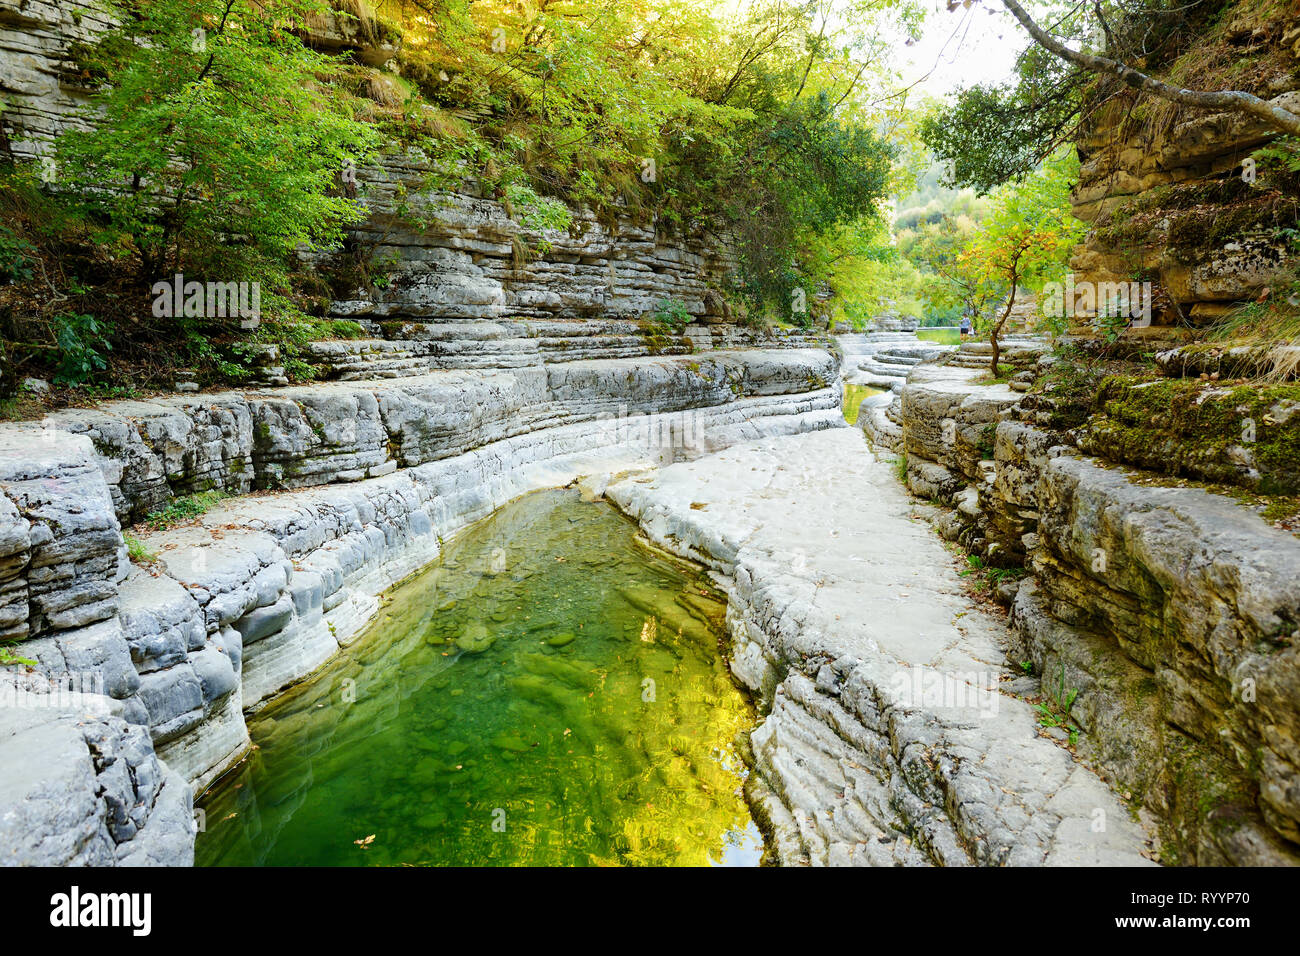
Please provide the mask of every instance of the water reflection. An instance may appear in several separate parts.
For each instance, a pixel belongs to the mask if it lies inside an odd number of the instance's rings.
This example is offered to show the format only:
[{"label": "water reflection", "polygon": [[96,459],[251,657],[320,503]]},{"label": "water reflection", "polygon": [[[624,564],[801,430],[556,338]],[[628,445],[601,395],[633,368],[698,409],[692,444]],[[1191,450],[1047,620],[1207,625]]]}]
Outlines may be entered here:
[{"label": "water reflection", "polygon": [[759,861],[762,843],[740,795],[743,771],[732,742],[753,725],[753,711],[731,681],[718,647],[725,607],[707,581],[637,544],[633,526],[606,505],[582,503],[574,492],[535,493],[512,503],[450,544],[441,563],[395,590],[372,630],[319,674],[249,720],[256,752],[202,801],[208,831],[199,837],[197,859],[203,865],[532,864],[752,865]]}]

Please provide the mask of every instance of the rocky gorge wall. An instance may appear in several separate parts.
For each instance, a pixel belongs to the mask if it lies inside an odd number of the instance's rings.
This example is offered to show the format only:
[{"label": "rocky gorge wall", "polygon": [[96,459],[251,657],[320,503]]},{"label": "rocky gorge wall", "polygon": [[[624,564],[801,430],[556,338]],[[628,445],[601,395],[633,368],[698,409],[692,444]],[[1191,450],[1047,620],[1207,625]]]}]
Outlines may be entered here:
[{"label": "rocky gorge wall", "polygon": [[[362,337],[307,343],[301,356],[320,378],[350,379],[411,376],[445,368],[513,368],[586,359],[691,353],[702,349],[816,344],[807,333],[750,328],[742,323],[725,296],[735,264],[726,237],[697,233],[683,235],[650,218],[628,212],[603,221],[586,209],[572,209],[570,229],[530,229],[526,210],[514,208],[504,197],[488,194],[469,170],[462,178],[433,168],[419,150],[390,150],[376,164],[357,169],[354,183],[340,175],[338,187],[366,205],[367,219],[350,231],[344,251],[302,254],[304,268],[315,276],[311,307],[319,316],[356,321],[365,330]],[[30,0],[0,0],[0,131],[16,159],[29,160],[52,154],[52,141],[62,130],[87,124],[92,93],[75,62],[78,46],[93,42],[110,24],[89,0],[58,4]],[[314,19],[305,40],[321,50],[346,54],[374,68],[391,69],[392,45],[380,37],[365,37],[353,21],[328,16]],[[286,355],[275,345],[248,345],[259,384],[286,385]],[[667,307],[690,315],[686,326],[655,317]]]},{"label": "rocky gorge wall", "polygon": [[[5,863],[189,863],[192,859],[191,796],[239,758],[249,744],[243,713],[319,667],[374,616],[380,592],[435,558],[446,538],[522,492],[633,469],[708,451],[740,440],[840,424],[837,361],[826,352],[789,349],[637,360],[612,360],[499,372],[443,372],[393,381],[167,398],[151,403],[110,403],[93,411],[57,413],[44,422],[0,428],[0,621],[15,653],[36,665],[0,671],[9,706],[0,707],[0,759],[7,768],[44,739],[59,747],[6,782],[0,805],[17,808]],[[120,522],[201,481],[232,496],[180,527],[132,528],[133,561]],[[53,812],[62,805],[78,808],[76,819]],[[77,714],[95,713],[94,725],[79,724]]]},{"label": "rocky gorge wall", "polygon": [[[1296,742],[1300,719],[1300,541],[1233,497],[1080,453],[1027,384],[980,384],[980,372],[951,364],[918,365],[899,392],[860,416],[871,439],[905,457],[907,484],[914,493],[949,506],[936,518],[936,528],[993,567],[1007,568],[994,589],[1010,610],[1014,641],[1009,657],[1040,676],[1049,704],[1064,711],[1079,730],[1077,753],[1126,794],[1134,807],[1148,808],[1162,821],[1162,861],[1185,864],[1294,865],[1300,862],[1300,749]],[[1024,347],[1009,358],[1030,379],[1055,361],[1045,348]]]},{"label": "rocky gorge wall", "polygon": [[[1296,261],[1284,230],[1297,223],[1295,174],[1275,166],[1247,172],[1252,153],[1277,136],[1276,131],[1243,114],[1171,109],[1168,105],[1129,91],[1119,93],[1086,120],[1078,145],[1083,164],[1072,202],[1074,215],[1092,228],[1070,261],[1076,282],[1109,283],[1149,280],[1164,293],[1156,299],[1152,334],[1169,334],[1185,324],[1202,325],[1218,320],[1242,303],[1253,301]],[[1236,3],[1179,63],[1164,68],[1187,71],[1218,62],[1220,72],[1188,83],[1191,88],[1244,89],[1293,111],[1300,109],[1300,29],[1286,3]]]},{"label": "rocky gorge wall", "polygon": [[[573,225],[569,230],[531,230],[505,200],[485,196],[476,182],[462,181],[454,192],[427,188],[428,166],[417,156],[400,154],[358,171],[359,192],[368,208],[367,221],[351,233],[349,252],[305,257],[330,286],[321,307],[330,317],[358,322],[366,333],[363,338],[309,343],[304,354],[324,378],[402,377],[437,369],[516,368],[591,359],[609,359],[730,348],[808,347],[823,341],[815,331],[746,325],[725,296],[736,267],[724,237],[668,235],[657,222],[627,214],[613,223],[601,222],[588,210],[571,210]],[[282,357],[271,347],[261,361],[264,381],[283,384]],[[348,263],[358,257],[368,264],[369,282],[357,282]],[[686,315],[681,324],[663,318],[671,307]]]},{"label": "rocky gorge wall", "polygon": [[93,91],[79,80],[70,52],[74,44],[92,42],[111,24],[98,5],[84,0],[0,0],[0,101],[6,106],[0,118],[5,139],[16,157],[28,159],[46,154],[53,139],[66,128],[83,125],[81,114],[88,106]]}]

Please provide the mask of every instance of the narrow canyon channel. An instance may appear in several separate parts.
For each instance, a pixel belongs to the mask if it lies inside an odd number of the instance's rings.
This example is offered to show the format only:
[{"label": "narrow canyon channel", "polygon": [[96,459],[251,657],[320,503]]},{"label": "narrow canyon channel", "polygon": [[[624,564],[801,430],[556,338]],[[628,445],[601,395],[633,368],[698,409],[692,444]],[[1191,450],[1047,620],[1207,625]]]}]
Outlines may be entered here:
[{"label": "narrow canyon channel", "polygon": [[757,865],[763,840],[741,794],[745,769],[734,744],[755,725],[754,709],[730,676],[723,648],[725,601],[702,572],[654,552],[637,540],[636,527],[605,502],[585,503],[575,491],[559,490],[525,494],[448,543],[439,561],[395,588],[372,628],[320,671],[248,719],[255,751],[202,797],[203,825],[195,850],[198,865]]},{"label": "narrow canyon channel", "polygon": [[857,425],[860,406],[866,398],[884,393],[885,389],[862,385],[846,383],[844,389],[842,407],[845,420],[851,425]]}]

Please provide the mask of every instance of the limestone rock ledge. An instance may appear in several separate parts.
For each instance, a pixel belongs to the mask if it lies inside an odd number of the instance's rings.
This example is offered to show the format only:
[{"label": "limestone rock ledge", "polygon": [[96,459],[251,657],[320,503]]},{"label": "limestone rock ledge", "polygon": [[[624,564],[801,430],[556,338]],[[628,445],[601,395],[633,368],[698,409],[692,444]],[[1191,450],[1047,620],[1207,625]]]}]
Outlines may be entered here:
[{"label": "limestone rock ledge", "polygon": [[936,517],[936,530],[1010,575],[998,585],[998,598],[1012,608],[1011,658],[1032,668],[1058,696],[1074,694],[1070,716],[1080,727],[1077,752],[1160,819],[1162,862],[1204,865],[1300,865],[1300,706],[1300,539],[1274,528],[1234,499],[1081,455],[1058,434],[1035,424],[1033,410],[1017,408],[1020,397],[1003,386],[985,386],[924,364],[913,372],[899,399],[908,486],[914,493],[950,507]]},{"label": "limestone rock ledge", "polygon": [[972,609],[946,551],[918,519],[890,464],[877,458],[855,430],[843,428],[746,444],[611,485],[606,492],[657,544],[712,566],[728,587],[733,673],[761,698],[765,718],[751,736],[753,771],[746,786],[774,841],[771,851],[782,864],[933,865],[1145,865],[1146,833],[1108,786],[1038,729],[1031,704],[1008,691],[1007,634],[995,620]]},{"label": "limestone rock ledge", "polygon": [[1079,689],[1078,718],[1088,732],[1081,737],[1082,750],[1179,829],[1176,853],[1197,864],[1300,865],[1300,714],[1300,540],[1274,528],[1230,499],[1193,488],[1155,488],[1133,483],[1131,473],[1067,455],[1049,460],[1038,477],[1038,546],[1031,554],[1032,579],[1015,596],[1014,613],[1020,640],[1039,670]]},{"label": "limestone rock ledge", "polygon": [[[122,522],[136,521],[180,495],[214,488],[236,494],[363,480],[459,454],[492,441],[507,440],[546,428],[581,422],[636,423],[638,416],[684,413],[700,407],[719,408],[740,399],[810,392],[827,387],[839,377],[834,357],[822,350],[793,348],[576,362],[516,369],[439,371],[411,377],[109,402],[95,409],[70,409],[49,415],[31,437],[47,447],[68,433],[89,437],[112,495],[113,509]],[[754,401],[748,414],[761,414],[762,401]]]},{"label": "limestone rock ledge", "polygon": [[[38,662],[22,679],[56,688],[66,682],[90,693],[66,720],[39,722],[40,734],[63,742],[0,796],[0,819],[45,820],[61,802],[41,795],[90,788],[91,769],[72,770],[75,716],[89,705],[110,739],[127,735],[168,782],[164,791],[115,797],[101,782],[78,822],[54,820],[45,828],[56,835],[75,825],[90,835],[59,851],[20,841],[8,862],[182,862],[194,843],[187,802],[248,749],[244,713],[312,672],[360,632],[378,609],[378,594],[435,558],[448,537],[522,493],[703,454],[747,440],[841,425],[836,361],[826,352],[784,350],[713,357],[583,363],[519,373],[460,373],[418,379],[240,395],[193,396],[69,413],[59,419],[86,431],[16,425],[0,429],[0,617],[19,654]],[[228,463],[241,460],[242,422],[272,422],[249,453],[255,476],[310,452],[317,430],[294,430],[294,414],[309,415],[328,439],[312,485],[269,495],[232,496],[189,524],[137,535],[152,560],[143,566],[129,562],[117,512],[136,515],[151,496],[149,480],[200,488],[198,476],[234,475],[226,490],[249,490]],[[385,436],[382,467],[361,475],[342,475],[376,428]],[[136,835],[109,829],[117,850],[97,838],[96,820],[110,818],[116,804],[139,810]],[[7,773],[9,747],[25,748],[30,707],[13,708],[21,724],[0,747]],[[157,817],[158,845],[147,827]]]},{"label": "limestone rock ledge", "polygon": [[0,808],[0,865],[81,866],[125,865],[192,866],[194,826],[189,782],[156,758],[147,729],[107,715],[106,701],[87,694],[75,708],[61,695],[57,699],[49,686],[35,690],[7,674],[0,678],[0,694],[26,706],[0,706]]}]

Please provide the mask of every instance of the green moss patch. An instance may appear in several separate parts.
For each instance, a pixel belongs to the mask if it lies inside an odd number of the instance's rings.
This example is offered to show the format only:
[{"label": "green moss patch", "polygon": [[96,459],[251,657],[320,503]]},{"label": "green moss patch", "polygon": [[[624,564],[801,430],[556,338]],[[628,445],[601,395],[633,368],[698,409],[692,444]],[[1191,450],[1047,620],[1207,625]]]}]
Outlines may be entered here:
[{"label": "green moss patch", "polygon": [[1080,449],[1114,461],[1178,477],[1186,477],[1247,488],[1265,495],[1296,495],[1300,489],[1300,383],[1259,387],[1243,385],[1223,386],[1208,382],[1179,380],[1144,381],[1115,376],[1102,381],[1094,406],[1098,411],[1076,433]]}]

